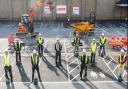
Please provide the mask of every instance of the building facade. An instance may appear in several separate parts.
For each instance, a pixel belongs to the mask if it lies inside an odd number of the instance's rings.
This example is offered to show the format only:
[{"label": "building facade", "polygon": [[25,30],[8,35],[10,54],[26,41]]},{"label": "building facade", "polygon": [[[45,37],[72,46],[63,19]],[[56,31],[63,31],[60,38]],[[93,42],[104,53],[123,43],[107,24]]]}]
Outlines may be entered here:
[{"label": "building facade", "polygon": [[[85,20],[90,18],[91,17],[89,16],[94,17],[98,20],[119,20],[121,18],[122,20],[127,19],[128,11],[127,12],[127,7],[120,7],[116,6],[116,2],[120,0],[48,0],[52,2],[52,7],[49,13],[49,9],[48,7],[42,8],[38,8],[36,9],[36,13],[34,15],[34,19],[39,20],[65,20],[69,18],[70,19],[81,20]],[[36,0],[0,0],[0,19],[8,20],[15,20],[20,19],[20,17],[23,13],[27,13],[31,8],[35,7],[35,4]]]}]

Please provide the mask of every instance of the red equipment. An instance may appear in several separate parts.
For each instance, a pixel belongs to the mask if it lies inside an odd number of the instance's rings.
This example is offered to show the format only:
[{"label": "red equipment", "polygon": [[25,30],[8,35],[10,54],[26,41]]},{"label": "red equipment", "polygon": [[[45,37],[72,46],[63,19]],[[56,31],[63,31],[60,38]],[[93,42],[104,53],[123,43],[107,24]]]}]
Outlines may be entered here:
[{"label": "red equipment", "polygon": [[13,45],[14,41],[14,34],[10,34],[8,37],[8,42],[10,46]]},{"label": "red equipment", "polygon": [[123,47],[128,47],[128,37],[110,37],[109,41],[109,45],[112,47],[118,47],[116,46]]}]

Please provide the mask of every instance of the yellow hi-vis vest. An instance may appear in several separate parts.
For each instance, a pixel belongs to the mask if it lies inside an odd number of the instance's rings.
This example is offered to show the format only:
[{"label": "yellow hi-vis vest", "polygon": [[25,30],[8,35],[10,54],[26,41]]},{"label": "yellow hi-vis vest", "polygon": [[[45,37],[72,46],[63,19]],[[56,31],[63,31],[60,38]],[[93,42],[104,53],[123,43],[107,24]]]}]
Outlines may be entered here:
[{"label": "yellow hi-vis vest", "polygon": [[6,66],[10,66],[9,61],[9,56],[5,54],[4,57],[4,65]]},{"label": "yellow hi-vis vest", "polygon": [[104,37],[99,38],[101,39],[101,44],[103,44],[105,42],[106,38]]},{"label": "yellow hi-vis vest", "polygon": [[80,40],[80,38],[76,38],[75,36],[75,44],[79,44]]},{"label": "yellow hi-vis vest", "polygon": [[37,64],[38,56],[36,55],[37,56],[32,55],[32,60],[33,64]]},{"label": "yellow hi-vis vest", "polygon": [[97,44],[95,43],[91,43],[91,50],[92,52],[96,52],[96,48]]},{"label": "yellow hi-vis vest", "polygon": [[120,64],[124,61],[126,56],[124,54],[123,59],[122,59],[120,54],[119,59]]},{"label": "yellow hi-vis vest", "polygon": [[43,39],[40,35],[38,38],[38,43],[41,44],[43,43]]},{"label": "yellow hi-vis vest", "polygon": [[82,60],[83,58],[83,56],[85,56],[85,61],[84,62],[86,65],[88,61],[88,57],[87,54],[86,54],[82,55]]},{"label": "yellow hi-vis vest", "polygon": [[[124,61],[126,56],[124,54],[123,59],[121,58],[121,55],[119,56],[119,64],[120,66],[119,66],[120,68],[124,68],[125,67],[125,63],[122,64],[122,61]],[[121,60],[122,59],[122,60]]]}]

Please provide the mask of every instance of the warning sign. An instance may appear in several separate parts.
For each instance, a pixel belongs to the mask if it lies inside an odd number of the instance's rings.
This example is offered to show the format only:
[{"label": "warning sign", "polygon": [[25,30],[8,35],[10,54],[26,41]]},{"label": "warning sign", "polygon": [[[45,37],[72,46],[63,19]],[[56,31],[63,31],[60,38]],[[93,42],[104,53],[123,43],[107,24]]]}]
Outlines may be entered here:
[{"label": "warning sign", "polygon": [[73,14],[75,15],[79,15],[79,7],[73,7]]},{"label": "warning sign", "polygon": [[56,13],[59,14],[66,14],[67,12],[67,10],[66,5],[57,5],[56,8]]},{"label": "warning sign", "polygon": [[43,13],[46,14],[51,14],[50,7],[49,6],[45,6],[44,9]]}]

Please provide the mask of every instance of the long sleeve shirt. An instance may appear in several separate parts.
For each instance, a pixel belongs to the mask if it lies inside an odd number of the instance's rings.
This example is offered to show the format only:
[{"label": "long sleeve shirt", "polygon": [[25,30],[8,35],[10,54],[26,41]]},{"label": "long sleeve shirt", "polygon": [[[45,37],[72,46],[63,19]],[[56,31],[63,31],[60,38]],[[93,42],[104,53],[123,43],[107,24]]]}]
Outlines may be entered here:
[{"label": "long sleeve shirt", "polygon": [[15,44],[14,42],[14,47],[15,51],[21,51],[21,43],[17,42]]},{"label": "long sleeve shirt", "polygon": [[61,43],[57,42],[55,44],[55,50],[56,52],[60,52],[62,50],[62,46]]}]

